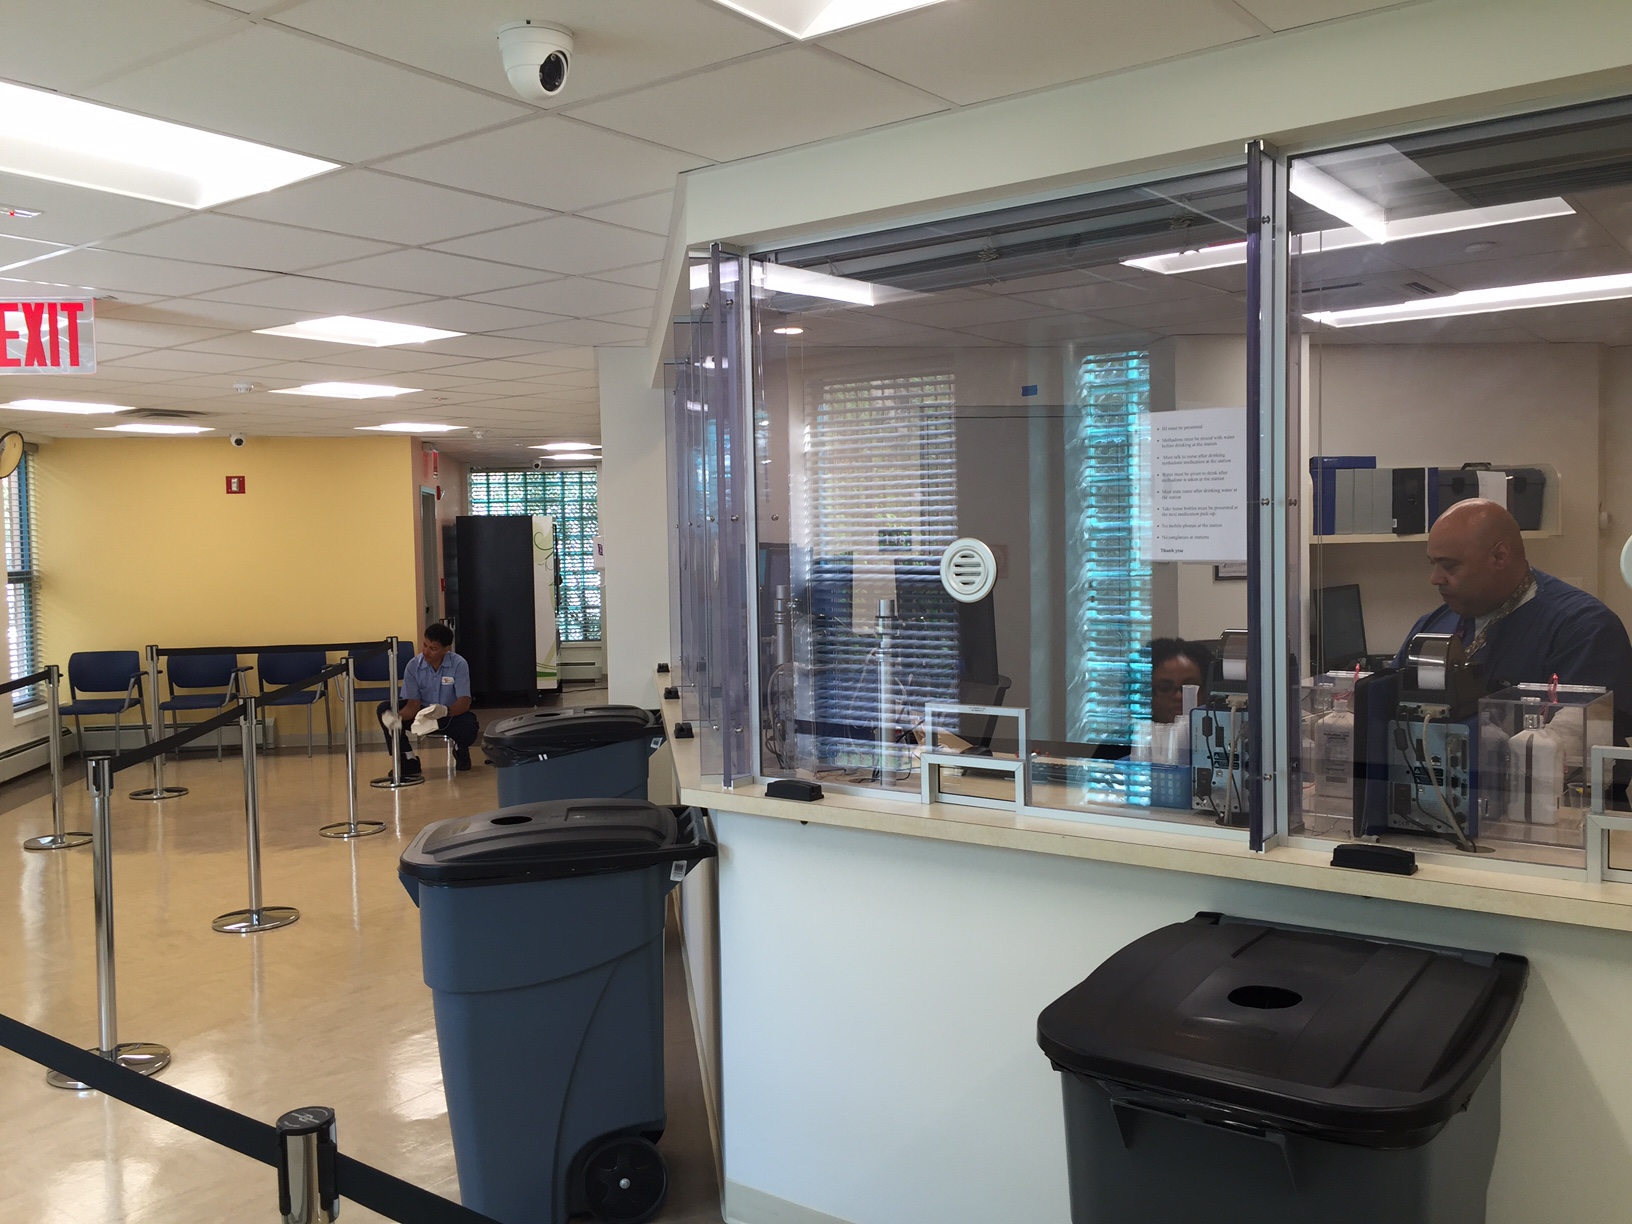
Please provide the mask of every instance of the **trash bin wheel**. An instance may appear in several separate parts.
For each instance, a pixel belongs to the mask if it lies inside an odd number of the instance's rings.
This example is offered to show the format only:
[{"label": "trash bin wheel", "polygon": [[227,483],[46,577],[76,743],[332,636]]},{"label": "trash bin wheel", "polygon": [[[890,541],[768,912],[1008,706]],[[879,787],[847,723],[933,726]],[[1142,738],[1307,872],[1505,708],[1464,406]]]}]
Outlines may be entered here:
[{"label": "trash bin wheel", "polygon": [[666,1200],[669,1179],[665,1162],[655,1146],[644,1138],[627,1136],[610,1140],[593,1151],[584,1163],[583,1182],[586,1201],[595,1218],[607,1224],[644,1224],[655,1216]]}]

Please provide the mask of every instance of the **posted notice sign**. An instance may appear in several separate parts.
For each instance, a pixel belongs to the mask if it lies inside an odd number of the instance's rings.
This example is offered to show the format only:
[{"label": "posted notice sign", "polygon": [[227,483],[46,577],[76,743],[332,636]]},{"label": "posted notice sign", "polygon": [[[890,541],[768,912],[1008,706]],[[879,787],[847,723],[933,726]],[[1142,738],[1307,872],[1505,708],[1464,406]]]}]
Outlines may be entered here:
[{"label": "posted notice sign", "polygon": [[95,373],[93,299],[0,300],[0,375],[77,374]]},{"label": "posted notice sign", "polygon": [[1247,559],[1246,488],[1247,467],[1246,414],[1245,408],[1213,408],[1150,413],[1154,561],[1235,562]]}]

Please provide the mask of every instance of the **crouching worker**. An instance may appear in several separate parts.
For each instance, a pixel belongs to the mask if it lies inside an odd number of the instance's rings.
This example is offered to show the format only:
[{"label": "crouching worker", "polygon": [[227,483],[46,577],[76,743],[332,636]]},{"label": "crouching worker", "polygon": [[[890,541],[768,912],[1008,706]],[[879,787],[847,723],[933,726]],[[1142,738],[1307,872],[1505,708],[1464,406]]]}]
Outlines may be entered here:
[{"label": "crouching worker", "polygon": [[452,651],[453,633],[445,624],[432,624],[424,630],[421,653],[410,661],[401,680],[400,705],[394,714],[389,708],[389,701],[380,703],[377,710],[389,753],[394,737],[402,757],[401,776],[412,777],[421,775],[421,765],[409,737],[439,732],[454,742],[456,769],[461,772],[471,769],[470,747],[479,735],[479,722],[470,709],[471,696],[468,662]]}]

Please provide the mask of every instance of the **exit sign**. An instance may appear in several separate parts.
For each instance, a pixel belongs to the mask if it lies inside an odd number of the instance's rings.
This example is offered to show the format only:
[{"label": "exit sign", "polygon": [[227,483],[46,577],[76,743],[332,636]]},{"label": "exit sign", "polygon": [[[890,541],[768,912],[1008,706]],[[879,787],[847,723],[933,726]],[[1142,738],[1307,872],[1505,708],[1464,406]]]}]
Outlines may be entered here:
[{"label": "exit sign", "polygon": [[226,476],[226,494],[246,494],[245,480],[244,476]]},{"label": "exit sign", "polygon": [[92,299],[71,299],[21,300],[0,301],[0,375],[37,374],[88,374],[96,371]]}]

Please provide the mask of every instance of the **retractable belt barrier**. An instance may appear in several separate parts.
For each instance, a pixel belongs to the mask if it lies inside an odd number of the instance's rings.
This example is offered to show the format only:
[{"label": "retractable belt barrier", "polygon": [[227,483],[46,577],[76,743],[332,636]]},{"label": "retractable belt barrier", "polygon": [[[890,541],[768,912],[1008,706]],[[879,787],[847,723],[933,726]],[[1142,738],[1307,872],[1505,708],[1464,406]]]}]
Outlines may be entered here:
[{"label": "retractable belt barrier", "polygon": [[[309,1107],[289,1112],[273,1126],[138,1073],[11,1018],[0,1014],[0,1045],[77,1083],[278,1170],[277,1186],[282,1218],[290,1224],[316,1224],[334,1220],[341,1196],[402,1224],[497,1224],[489,1217],[348,1156],[334,1149],[334,1115],[327,1107]],[[316,1134],[317,1142],[302,1142]]]}]

